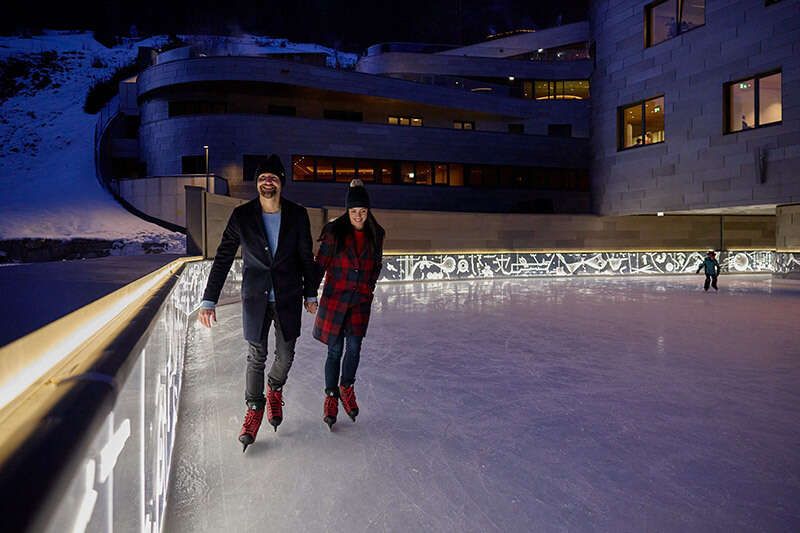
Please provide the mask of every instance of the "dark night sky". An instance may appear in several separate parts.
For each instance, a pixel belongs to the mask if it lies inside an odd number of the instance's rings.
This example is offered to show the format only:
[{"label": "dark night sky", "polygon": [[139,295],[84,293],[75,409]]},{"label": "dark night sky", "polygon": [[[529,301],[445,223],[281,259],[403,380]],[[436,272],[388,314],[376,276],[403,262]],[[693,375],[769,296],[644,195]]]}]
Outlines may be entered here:
[{"label": "dark night sky", "polygon": [[0,32],[9,33],[41,28],[94,30],[100,39],[113,35],[127,34],[131,25],[136,24],[140,34],[195,33],[234,34],[240,32],[252,32],[299,41],[317,42],[357,52],[370,44],[386,41],[414,41],[448,43],[469,43],[481,40],[489,33],[519,28],[546,27],[555,25],[560,14],[562,23],[586,19],[588,0],[537,1],[505,0],[409,0],[398,2],[327,0],[266,1],[226,0],[179,0],[171,3],[160,0],[113,0],[88,2],[12,0],[0,24]]}]

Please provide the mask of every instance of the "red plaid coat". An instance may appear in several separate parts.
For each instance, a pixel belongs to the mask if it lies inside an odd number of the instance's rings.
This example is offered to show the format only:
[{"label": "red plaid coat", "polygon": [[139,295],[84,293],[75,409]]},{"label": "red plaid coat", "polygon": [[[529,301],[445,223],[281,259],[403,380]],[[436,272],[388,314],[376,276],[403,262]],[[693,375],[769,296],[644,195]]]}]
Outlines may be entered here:
[{"label": "red plaid coat", "polygon": [[342,331],[358,336],[365,336],[369,321],[374,289],[382,267],[382,246],[385,232],[379,225],[377,239],[378,249],[373,251],[369,245],[364,246],[361,255],[357,257],[354,236],[348,236],[340,252],[335,254],[335,240],[329,222],[323,229],[318,252],[315,259],[321,276],[325,276],[323,291],[316,316],[313,337],[326,344],[336,340]]}]

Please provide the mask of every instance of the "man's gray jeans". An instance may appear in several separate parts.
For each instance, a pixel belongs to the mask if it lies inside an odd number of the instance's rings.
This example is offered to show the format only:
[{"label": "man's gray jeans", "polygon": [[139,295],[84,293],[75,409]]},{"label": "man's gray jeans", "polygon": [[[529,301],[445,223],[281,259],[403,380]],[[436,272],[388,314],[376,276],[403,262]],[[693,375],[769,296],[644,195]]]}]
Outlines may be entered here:
[{"label": "man's gray jeans", "polygon": [[249,405],[254,404],[260,408],[265,405],[264,384],[264,375],[268,353],[268,336],[270,325],[274,324],[275,356],[267,377],[268,386],[273,389],[280,389],[285,383],[294,358],[296,339],[286,342],[280,327],[275,302],[269,302],[265,316],[262,332],[261,342],[257,343],[249,342],[246,373],[246,401]]}]

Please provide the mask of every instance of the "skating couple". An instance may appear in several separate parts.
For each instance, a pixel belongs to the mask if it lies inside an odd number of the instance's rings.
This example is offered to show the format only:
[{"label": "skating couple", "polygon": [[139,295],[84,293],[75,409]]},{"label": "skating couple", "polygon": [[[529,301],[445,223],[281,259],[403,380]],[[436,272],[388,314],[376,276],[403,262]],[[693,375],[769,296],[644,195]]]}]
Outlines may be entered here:
[{"label": "skating couple", "polygon": [[[274,154],[254,172],[259,197],[235,208],[226,226],[211,269],[198,318],[207,328],[216,321],[215,306],[239,246],[242,250],[243,265],[242,296],[244,337],[248,344],[245,397],[247,408],[239,437],[244,449],[255,440],[265,412],[268,421],[276,430],[283,417],[283,388],[294,358],[296,339],[300,336],[302,308],[316,315],[313,336],[327,346],[323,419],[331,429],[338,415],[338,402],[342,402],[345,412],[354,420],[359,412],[354,389],[362,342],[367,330],[374,290],[382,265],[382,249],[385,232],[372,215],[368,193],[360,180],[352,180],[346,194],[346,213],[325,225],[321,233],[319,252],[313,257],[309,217],[305,208],[282,197],[281,193],[285,182],[285,170],[279,158]],[[264,392],[268,331],[274,325],[275,356],[267,376],[266,398]],[[317,291],[324,276],[325,280],[321,300],[317,302]]]}]

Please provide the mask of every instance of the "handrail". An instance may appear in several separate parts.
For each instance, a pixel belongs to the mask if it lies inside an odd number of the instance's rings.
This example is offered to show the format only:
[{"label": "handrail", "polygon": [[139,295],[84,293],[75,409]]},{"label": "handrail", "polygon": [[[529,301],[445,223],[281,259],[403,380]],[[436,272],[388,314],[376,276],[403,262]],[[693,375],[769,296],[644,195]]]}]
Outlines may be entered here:
[{"label": "handrail", "polygon": [[0,464],[11,455],[35,428],[35,422],[47,409],[51,408],[66,391],[61,385],[91,366],[102,354],[104,347],[122,331],[133,314],[172,276],[186,263],[201,258],[192,257],[179,259],[5,346],[0,349]]}]

